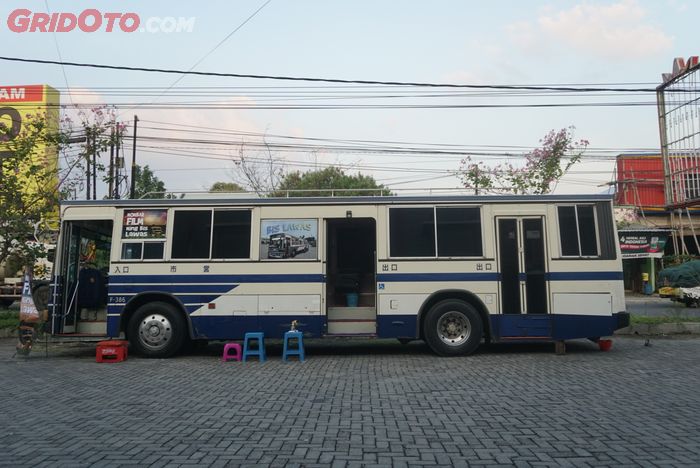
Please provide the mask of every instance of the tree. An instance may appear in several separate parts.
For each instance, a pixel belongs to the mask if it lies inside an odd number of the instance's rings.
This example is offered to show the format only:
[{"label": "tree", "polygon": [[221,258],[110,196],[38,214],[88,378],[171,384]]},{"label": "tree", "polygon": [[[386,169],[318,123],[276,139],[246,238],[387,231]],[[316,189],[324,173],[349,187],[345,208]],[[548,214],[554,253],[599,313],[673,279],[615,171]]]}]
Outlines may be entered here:
[{"label": "tree", "polygon": [[214,183],[213,183],[211,187],[209,188],[209,192],[245,192],[245,189],[236,183],[230,182],[219,181]]},{"label": "tree", "polygon": [[385,187],[377,183],[373,177],[360,174],[354,175],[348,175],[341,168],[330,166],[321,170],[306,172],[294,171],[284,176],[273,196],[321,196],[344,195],[348,196],[365,195],[389,195],[392,193]]},{"label": "tree", "polygon": [[165,185],[153,172],[148,165],[142,166],[136,166],[134,171],[135,179],[135,189],[133,197],[137,199],[140,198],[155,198],[159,199],[166,198],[166,190]]},{"label": "tree", "polygon": [[0,142],[2,149],[0,153],[0,265],[11,257],[19,265],[33,265],[37,258],[46,254],[42,244],[30,241],[35,240],[35,232],[39,224],[56,217],[59,195],[59,183],[56,164],[50,161],[52,150],[58,150],[65,142],[65,138],[57,131],[53,129],[51,119],[44,114],[28,115],[19,120],[12,119],[11,125],[0,123]]},{"label": "tree", "polygon": [[[65,115],[59,120],[58,109],[50,108],[43,112],[23,115],[11,108],[6,109],[0,116],[0,265],[10,260],[13,265],[34,265],[37,258],[46,256],[45,248],[41,242],[31,242],[37,239],[48,243],[57,228],[59,200],[77,196],[76,189],[86,181],[88,154],[108,148],[111,143],[118,142],[124,126],[116,123],[114,111],[99,107],[79,112],[80,124],[76,125]],[[71,142],[85,140],[87,135],[91,136],[83,153],[75,154],[71,148]],[[59,159],[65,162],[65,166],[59,167]],[[110,135],[113,127],[116,131],[116,136]]]},{"label": "tree", "polygon": [[[84,140],[83,150],[77,158],[73,154],[74,161],[61,169],[61,199],[77,199],[82,192],[86,189],[86,199],[97,198],[97,181],[99,180],[112,186],[119,177],[116,173],[107,173],[107,167],[101,161],[103,153],[121,144],[126,128],[124,122],[117,122],[116,108],[105,106],[100,106],[87,109],[80,108],[71,116],[65,114],[61,119],[61,127],[60,132],[67,141],[72,141]],[[119,196],[113,189],[113,193],[108,193],[108,197]]]},{"label": "tree", "polygon": [[589,144],[587,140],[574,141],[574,126],[557,131],[552,130],[540,141],[541,147],[537,148],[531,152],[524,155],[524,165],[518,166],[508,163],[491,167],[481,162],[474,163],[470,157],[463,159],[458,174],[465,186],[474,189],[477,194],[480,190],[489,191],[502,191],[520,194],[544,194],[549,193],[555,189],[558,182],[568,171],[571,167],[580,161],[583,153]]},{"label": "tree", "polygon": [[500,166],[493,168],[489,167],[482,161],[474,162],[470,156],[466,156],[461,163],[459,176],[462,180],[465,187],[474,189],[474,194],[478,196],[482,190],[488,192],[494,190],[494,179],[500,171]]},{"label": "tree", "polygon": [[235,170],[232,175],[235,181],[255,192],[260,196],[268,195],[278,189],[281,182],[285,175],[285,168],[283,159],[276,156],[271,150],[266,141],[262,141],[266,151],[259,151],[251,150],[244,144],[241,145],[237,157],[232,158],[235,165]]}]

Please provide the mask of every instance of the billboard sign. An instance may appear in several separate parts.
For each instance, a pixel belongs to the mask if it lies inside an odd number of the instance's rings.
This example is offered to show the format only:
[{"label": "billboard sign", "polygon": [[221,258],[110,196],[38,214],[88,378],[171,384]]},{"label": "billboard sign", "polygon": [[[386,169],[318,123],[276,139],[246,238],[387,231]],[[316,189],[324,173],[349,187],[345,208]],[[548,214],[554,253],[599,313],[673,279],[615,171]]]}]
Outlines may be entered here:
[{"label": "billboard sign", "polygon": [[123,219],[122,238],[127,239],[160,239],[165,238],[165,233],[167,221],[167,209],[161,209],[159,210],[125,210]]},{"label": "billboard sign", "polygon": [[[10,130],[5,137],[5,141],[0,141],[0,161],[12,154],[8,142],[20,136],[26,130],[31,119],[46,119],[46,132],[57,132],[59,127],[59,115],[60,97],[58,91],[47,85],[15,85],[13,86],[0,86],[0,123]],[[24,165],[28,171],[31,165],[39,165],[49,168],[53,175],[49,186],[58,189],[58,148],[42,144],[37,146],[31,162]],[[38,192],[45,193],[46,187],[34,187],[29,183],[25,183],[24,190],[28,195]],[[19,171],[24,170],[21,165]]]},{"label": "billboard sign", "polygon": [[618,233],[621,252],[623,259],[643,258],[659,258],[663,257],[665,248],[668,238],[669,232],[665,231],[640,231],[620,230]]}]

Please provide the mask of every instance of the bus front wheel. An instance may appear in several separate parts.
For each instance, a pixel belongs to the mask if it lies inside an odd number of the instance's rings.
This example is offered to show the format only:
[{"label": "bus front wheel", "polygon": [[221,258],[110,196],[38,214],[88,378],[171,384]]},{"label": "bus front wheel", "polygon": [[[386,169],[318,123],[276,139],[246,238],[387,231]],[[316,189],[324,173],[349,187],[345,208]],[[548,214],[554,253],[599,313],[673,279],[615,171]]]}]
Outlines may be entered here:
[{"label": "bus front wheel", "polygon": [[470,354],[480,345],[483,333],[483,325],[479,314],[470,304],[457,300],[445,300],[436,304],[429,310],[425,319],[423,331],[425,340],[431,349],[437,354],[443,356],[452,356]]},{"label": "bus front wheel", "polygon": [[185,340],[186,323],[181,314],[170,304],[163,302],[150,302],[138,308],[128,324],[128,336],[131,346],[137,353],[149,358],[163,358],[172,356],[180,350]]}]

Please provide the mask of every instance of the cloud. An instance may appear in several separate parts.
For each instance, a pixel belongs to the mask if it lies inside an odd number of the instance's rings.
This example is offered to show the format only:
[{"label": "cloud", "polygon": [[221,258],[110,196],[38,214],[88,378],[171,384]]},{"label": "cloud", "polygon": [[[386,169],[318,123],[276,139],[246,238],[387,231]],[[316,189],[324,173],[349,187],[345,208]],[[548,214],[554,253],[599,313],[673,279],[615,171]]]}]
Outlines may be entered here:
[{"label": "cloud", "polygon": [[[142,108],[136,109],[125,107],[121,108],[116,104],[117,120],[127,124],[124,148],[127,165],[125,172],[128,173],[130,165],[133,115],[139,114],[138,132],[137,161],[139,165],[148,165],[165,184],[169,190],[201,190],[219,180],[229,181],[234,165],[232,158],[238,154],[240,146],[205,146],[187,142],[166,142],[150,140],[148,136],[194,139],[228,140],[242,143],[259,139],[252,136],[229,134],[225,131],[259,133],[266,131],[246,116],[244,110],[228,109]],[[61,101],[65,106],[64,115],[70,118],[76,127],[83,119],[81,109],[88,118],[92,118],[91,108],[105,106],[108,98],[90,89],[74,87],[68,92],[62,92]],[[255,101],[245,96],[232,96],[218,102],[233,105],[255,105]],[[104,189],[103,184],[98,184],[98,196],[102,196]],[[128,101],[148,101],[148,98],[137,98]],[[176,131],[164,131],[160,128],[169,128]],[[284,128],[277,131],[283,134]]]},{"label": "cloud", "polygon": [[674,39],[648,21],[646,10],[635,0],[622,0],[616,3],[604,5],[588,3],[583,3],[566,10],[553,11],[543,11],[535,21],[520,21],[506,26],[506,30],[512,42],[527,52],[540,54],[559,51],[572,52],[607,59],[636,59],[657,55],[671,48]]},{"label": "cloud", "polygon": [[685,2],[678,0],[667,0],[667,2],[668,6],[678,12],[684,12],[687,10],[688,6]]}]

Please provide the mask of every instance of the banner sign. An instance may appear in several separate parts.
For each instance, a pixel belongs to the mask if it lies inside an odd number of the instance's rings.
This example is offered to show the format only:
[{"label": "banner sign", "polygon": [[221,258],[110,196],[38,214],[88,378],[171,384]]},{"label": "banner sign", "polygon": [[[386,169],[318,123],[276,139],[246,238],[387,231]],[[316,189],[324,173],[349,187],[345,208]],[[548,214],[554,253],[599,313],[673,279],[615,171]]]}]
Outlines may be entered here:
[{"label": "banner sign", "polygon": [[167,221],[167,210],[164,209],[160,210],[125,210],[123,220],[122,239],[156,239],[165,238],[165,233]]},{"label": "banner sign", "polygon": [[668,233],[662,232],[627,231],[619,231],[619,241],[623,259],[638,258],[660,258],[663,256],[665,247],[668,237]]},{"label": "banner sign", "polygon": [[311,260],[317,259],[318,220],[314,219],[285,219],[281,220],[261,220],[261,259],[288,259]]},{"label": "banner sign", "polygon": [[40,321],[40,315],[35,305],[32,295],[31,289],[32,277],[30,272],[26,272],[24,276],[23,290],[22,292],[20,304],[20,322],[29,323],[35,323]]}]

